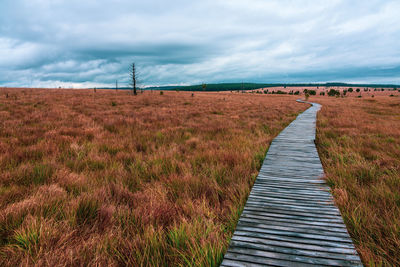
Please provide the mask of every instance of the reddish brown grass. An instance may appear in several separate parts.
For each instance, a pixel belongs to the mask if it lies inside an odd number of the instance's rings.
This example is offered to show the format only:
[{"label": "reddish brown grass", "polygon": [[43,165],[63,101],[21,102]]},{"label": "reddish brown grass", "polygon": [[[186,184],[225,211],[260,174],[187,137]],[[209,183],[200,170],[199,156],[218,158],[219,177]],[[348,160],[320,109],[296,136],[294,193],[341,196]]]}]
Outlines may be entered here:
[{"label": "reddish brown grass", "polygon": [[400,266],[400,97],[383,97],[343,98],[311,97],[311,101],[320,102],[323,106],[318,116],[317,142],[320,155],[327,177],[327,181],[331,185],[335,199],[341,211],[350,234],[364,263],[371,266]]},{"label": "reddish brown grass", "polygon": [[196,93],[172,92],[156,93],[146,92],[135,97],[125,91],[55,90],[1,89],[0,98],[0,265],[110,265],[161,266],[217,265],[220,261],[270,142],[307,105],[294,102],[294,97],[219,93]]}]

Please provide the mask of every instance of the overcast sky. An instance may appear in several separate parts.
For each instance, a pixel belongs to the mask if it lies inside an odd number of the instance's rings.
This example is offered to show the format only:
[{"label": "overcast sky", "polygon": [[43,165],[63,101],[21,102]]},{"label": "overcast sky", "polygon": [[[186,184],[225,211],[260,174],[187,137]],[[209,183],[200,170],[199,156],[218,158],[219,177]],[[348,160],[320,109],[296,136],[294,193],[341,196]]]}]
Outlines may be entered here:
[{"label": "overcast sky", "polygon": [[62,87],[83,87],[113,85],[117,79],[122,86],[128,82],[128,70],[130,62],[136,62],[140,75],[141,85],[193,84],[204,82],[315,82],[336,81],[353,82],[400,83],[400,1],[381,1],[298,0],[294,1],[242,0],[211,1],[161,0],[0,0],[0,85],[7,86]]}]

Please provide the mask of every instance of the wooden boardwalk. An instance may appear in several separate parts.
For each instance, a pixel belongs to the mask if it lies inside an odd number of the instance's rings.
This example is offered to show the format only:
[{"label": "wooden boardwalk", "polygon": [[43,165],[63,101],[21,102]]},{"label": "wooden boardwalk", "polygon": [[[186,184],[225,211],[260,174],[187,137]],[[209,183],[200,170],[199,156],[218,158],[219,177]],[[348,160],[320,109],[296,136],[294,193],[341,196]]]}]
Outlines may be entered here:
[{"label": "wooden boardwalk", "polygon": [[261,169],[250,194],[221,266],[307,266],[311,265],[324,266],[362,266],[360,259],[349,236],[339,211],[334,203],[328,187],[321,178],[324,172],[314,143],[315,133],[316,113],[320,108],[320,104],[313,104],[275,138],[271,144]]}]

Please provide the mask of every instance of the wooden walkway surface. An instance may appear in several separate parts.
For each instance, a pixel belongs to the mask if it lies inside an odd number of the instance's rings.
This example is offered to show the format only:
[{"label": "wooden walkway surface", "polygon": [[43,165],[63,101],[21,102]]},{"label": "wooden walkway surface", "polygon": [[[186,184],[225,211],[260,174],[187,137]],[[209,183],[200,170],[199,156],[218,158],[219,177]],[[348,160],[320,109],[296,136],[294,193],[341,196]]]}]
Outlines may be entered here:
[{"label": "wooden walkway surface", "polygon": [[258,176],[253,187],[228,248],[221,266],[307,266],[311,265],[324,266],[363,266],[344,225],[340,212],[334,203],[328,187],[321,178],[324,172],[314,143],[315,133],[316,114],[320,107],[319,103],[314,105],[301,114],[273,140]]}]

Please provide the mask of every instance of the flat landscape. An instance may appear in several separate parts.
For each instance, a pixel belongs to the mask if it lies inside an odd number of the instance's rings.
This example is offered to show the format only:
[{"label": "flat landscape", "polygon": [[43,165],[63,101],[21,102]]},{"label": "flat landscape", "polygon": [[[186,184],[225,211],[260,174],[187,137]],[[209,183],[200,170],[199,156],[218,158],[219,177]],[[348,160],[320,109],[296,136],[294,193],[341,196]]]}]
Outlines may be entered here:
[{"label": "flat landscape", "polygon": [[104,1],[0,0],[0,266],[166,266],[242,267],[271,266],[400,266],[400,15],[400,1],[328,1],[324,0],[272,1],[194,1],[130,0]]},{"label": "flat landscape", "polygon": [[227,247],[240,213],[272,139],[301,112],[307,108],[307,104],[297,103],[294,96],[271,96],[231,93],[198,93],[167,91],[162,93],[154,91],[132,96],[128,91],[96,90],[62,90],[2,89],[0,96],[0,264],[10,266],[21,265],[104,265],[181,266],[196,265],[211,266],[219,264]]},{"label": "flat landscape", "polygon": [[[216,266],[221,262],[253,183],[272,139],[310,105],[294,101],[301,96],[221,92],[206,92],[146,91],[133,97],[128,91],[102,90],[16,89],[1,89],[0,101],[0,265],[10,266],[21,265],[53,266],[57,265]],[[328,183],[355,246],[364,264],[374,266],[400,266],[400,98],[381,95],[360,97],[352,95],[345,97],[312,96],[309,100],[323,105],[318,115],[316,143]]]}]

